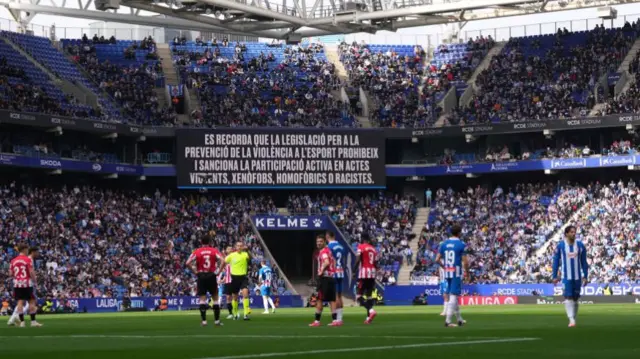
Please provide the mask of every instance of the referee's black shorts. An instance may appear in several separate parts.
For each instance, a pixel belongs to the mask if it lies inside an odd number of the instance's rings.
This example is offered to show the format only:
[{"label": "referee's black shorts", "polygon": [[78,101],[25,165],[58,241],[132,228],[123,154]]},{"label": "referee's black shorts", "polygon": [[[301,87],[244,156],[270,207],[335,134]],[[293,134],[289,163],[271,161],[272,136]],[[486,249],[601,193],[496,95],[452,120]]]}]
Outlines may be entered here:
[{"label": "referee's black shorts", "polygon": [[225,287],[229,286],[230,288],[229,289],[230,293],[235,294],[239,293],[241,290],[249,287],[249,283],[248,279],[246,275],[232,275],[231,283],[227,284]]},{"label": "referee's black shorts", "polygon": [[375,288],[375,279],[373,278],[361,278],[363,279],[358,279],[357,288],[357,292],[359,296],[362,296],[371,297]]},{"label": "referee's black shorts", "polygon": [[218,296],[218,290],[217,279],[215,273],[203,273],[197,273],[197,296],[204,296],[208,293],[214,296]]},{"label": "referee's black shorts", "polygon": [[317,290],[319,299],[324,302],[336,302],[336,283],[335,278],[331,277],[325,277],[323,276],[319,278]]}]

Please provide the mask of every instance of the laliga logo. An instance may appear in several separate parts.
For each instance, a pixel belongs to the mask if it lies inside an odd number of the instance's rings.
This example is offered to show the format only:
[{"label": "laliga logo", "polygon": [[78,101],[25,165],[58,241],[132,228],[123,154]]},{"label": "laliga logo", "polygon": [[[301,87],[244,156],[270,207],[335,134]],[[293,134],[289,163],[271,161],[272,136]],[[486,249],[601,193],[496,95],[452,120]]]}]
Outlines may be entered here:
[{"label": "laliga logo", "polygon": [[322,226],[322,220],[320,219],[314,219],[313,222],[314,227],[319,228]]},{"label": "laliga logo", "polygon": [[511,297],[506,297],[504,300],[504,304],[507,305],[511,305],[516,304],[514,299]]}]

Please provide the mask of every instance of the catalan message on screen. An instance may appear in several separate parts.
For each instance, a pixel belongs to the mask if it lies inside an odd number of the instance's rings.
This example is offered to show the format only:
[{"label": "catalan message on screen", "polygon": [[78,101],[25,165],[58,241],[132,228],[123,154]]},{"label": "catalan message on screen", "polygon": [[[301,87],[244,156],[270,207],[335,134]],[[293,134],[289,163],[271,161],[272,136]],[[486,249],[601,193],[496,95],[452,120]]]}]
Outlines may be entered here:
[{"label": "catalan message on screen", "polygon": [[333,131],[303,130],[218,129],[214,130],[176,130],[178,151],[177,166],[178,187],[183,188],[363,188],[384,188],[386,179],[385,168],[385,138],[377,131]]}]

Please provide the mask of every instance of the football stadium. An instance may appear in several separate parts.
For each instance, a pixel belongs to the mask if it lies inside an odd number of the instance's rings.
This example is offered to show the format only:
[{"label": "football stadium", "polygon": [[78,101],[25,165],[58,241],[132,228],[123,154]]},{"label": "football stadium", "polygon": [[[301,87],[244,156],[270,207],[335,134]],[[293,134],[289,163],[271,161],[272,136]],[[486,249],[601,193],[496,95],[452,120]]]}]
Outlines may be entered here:
[{"label": "football stadium", "polygon": [[0,0],[0,358],[124,358],[190,359],[439,357],[444,358],[637,358],[640,354],[636,341],[640,320],[640,119],[640,1],[624,0],[312,0]]}]

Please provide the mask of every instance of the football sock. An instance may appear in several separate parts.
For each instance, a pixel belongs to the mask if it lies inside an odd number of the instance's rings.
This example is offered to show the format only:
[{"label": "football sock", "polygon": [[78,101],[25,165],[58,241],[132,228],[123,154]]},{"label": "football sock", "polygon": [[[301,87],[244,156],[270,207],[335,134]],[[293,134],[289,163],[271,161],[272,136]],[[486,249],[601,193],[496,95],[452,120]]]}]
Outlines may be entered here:
[{"label": "football sock", "polygon": [[20,313],[19,316],[20,322],[24,322],[24,314]]},{"label": "football sock", "polygon": [[458,322],[462,322],[463,320],[461,313],[460,307],[459,303],[456,302],[455,304],[454,313],[456,316]]},{"label": "football sock", "polygon": [[335,321],[337,320],[337,313],[333,312],[332,315],[332,320]]},{"label": "football sock", "polygon": [[263,303],[265,311],[268,311],[268,303],[267,296],[263,296],[262,299],[263,299]]},{"label": "football sock", "polygon": [[230,315],[233,315],[233,310],[232,303],[230,302],[227,303],[227,308]]},{"label": "football sock", "polygon": [[268,301],[271,306],[273,309],[274,310],[276,309],[275,305],[271,297],[268,297]]},{"label": "football sock", "polygon": [[36,313],[32,313],[34,314],[30,314],[30,317],[31,321],[36,321]]},{"label": "football sock", "polygon": [[446,318],[446,322],[451,324],[451,320],[455,310],[457,303],[457,296],[453,295],[450,295],[449,304],[447,307]]},{"label": "football sock", "polygon": [[220,317],[220,306],[217,304],[216,304],[213,306],[214,318],[216,322],[219,321]]},{"label": "football sock", "polygon": [[374,300],[375,299],[371,298],[367,300],[368,312],[367,310],[368,315],[370,313],[374,306]]},{"label": "football sock", "polygon": [[443,313],[447,314],[446,313],[448,304],[448,301],[445,301],[443,305]]},{"label": "football sock", "polygon": [[18,319],[19,313],[17,309],[17,307],[16,307],[13,312],[10,319],[12,321],[14,321]]},{"label": "football sock", "polygon": [[564,305],[565,303],[565,310],[567,314],[567,317],[571,320],[573,320],[574,316],[573,315],[573,301],[569,299],[566,299]]},{"label": "football sock", "polygon": [[199,309],[202,321],[206,321],[206,317],[207,305],[205,304],[200,304]]},{"label": "football sock", "polygon": [[243,310],[244,316],[248,316],[248,315],[250,311],[250,302],[249,298],[243,298]]},{"label": "football sock", "polygon": [[238,315],[238,302],[235,298],[233,301],[232,299],[232,305],[233,315]]},{"label": "football sock", "polygon": [[579,305],[579,301],[578,300],[574,300],[574,313],[573,311],[574,315],[574,319],[576,319],[578,314]]},{"label": "football sock", "polygon": [[320,321],[322,313],[320,310],[320,312],[316,311],[315,316],[315,321]]},{"label": "football sock", "polygon": [[337,320],[342,321],[343,315],[343,308],[338,308],[336,311],[337,316]]}]

